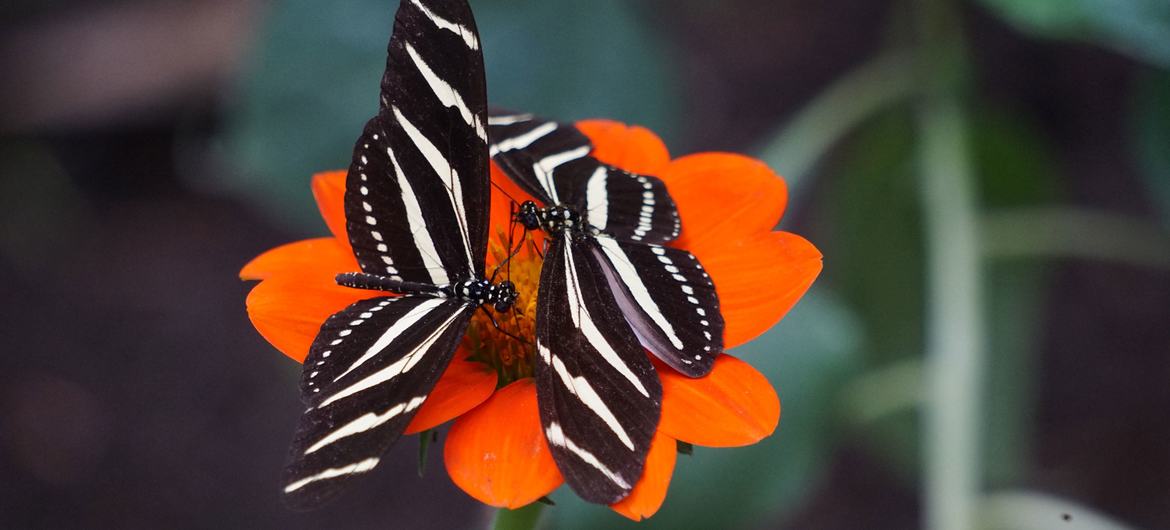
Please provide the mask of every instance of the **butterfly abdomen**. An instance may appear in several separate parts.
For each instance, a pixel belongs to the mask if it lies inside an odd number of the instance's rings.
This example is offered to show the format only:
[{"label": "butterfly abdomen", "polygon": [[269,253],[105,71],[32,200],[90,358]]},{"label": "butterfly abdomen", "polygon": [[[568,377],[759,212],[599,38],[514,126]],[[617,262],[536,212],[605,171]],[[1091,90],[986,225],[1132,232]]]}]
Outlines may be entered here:
[{"label": "butterfly abdomen", "polygon": [[406,281],[396,278],[374,274],[366,273],[351,272],[337,274],[334,281],[340,286],[369,290],[383,291],[404,294],[438,294],[442,292],[441,288],[435,285],[417,282]]}]

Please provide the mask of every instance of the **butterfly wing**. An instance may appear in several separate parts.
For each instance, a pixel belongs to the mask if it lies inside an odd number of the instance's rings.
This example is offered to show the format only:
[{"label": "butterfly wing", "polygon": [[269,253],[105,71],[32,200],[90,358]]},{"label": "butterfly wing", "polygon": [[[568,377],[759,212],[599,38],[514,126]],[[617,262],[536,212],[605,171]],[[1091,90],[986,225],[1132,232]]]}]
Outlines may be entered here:
[{"label": "butterfly wing", "polygon": [[507,176],[528,193],[546,205],[562,204],[552,180],[553,171],[561,164],[586,156],[593,147],[588,138],[571,125],[540,118],[533,115],[493,108],[489,117],[490,154]]},{"label": "butterfly wing", "polygon": [[446,368],[465,331],[475,307],[455,300],[416,296],[370,298],[357,302],[330,317],[322,327],[305,361],[301,387],[308,409],[302,416],[291,448],[290,463],[286,468],[284,494],[289,505],[298,508],[312,508],[340,492],[349,479],[373,469],[381,455],[399,438]]},{"label": "butterfly wing", "polygon": [[591,157],[584,157],[561,165],[555,170],[554,178],[563,204],[572,205],[583,215],[584,221],[594,228],[619,240],[641,243],[665,243],[676,239],[681,231],[681,221],[675,204],[663,182],[656,177],[631,173],[603,163]]},{"label": "butterfly wing", "polygon": [[573,241],[567,234],[551,241],[542,270],[538,300],[536,381],[541,420],[552,454],[567,483],[586,501],[610,504],[626,496],[642,474],[645,458],[660,417],[662,387],[652,364],[620,313],[590,246],[596,244],[587,239]]},{"label": "butterfly wing", "polygon": [[[345,208],[349,238],[362,271],[405,281],[441,285],[482,275],[486,246],[489,195],[485,83],[478,37],[470,9],[463,0],[403,0],[397,13],[382,84],[379,113],[367,123],[357,143],[347,179]],[[308,408],[298,426],[284,488],[290,506],[310,508],[338,493],[349,478],[367,472],[399,437],[448,364],[465,331],[475,306],[442,298],[407,296],[363,299],[331,317],[323,325],[306,359],[301,388]]]},{"label": "butterfly wing", "polygon": [[474,20],[466,2],[446,0],[403,0],[397,13],[381,88],[380,111],[366,125],[356,145],[346,184],[345,207],[349,239],[363,271],[408,281],[441,285],[482,275],[485,257],[490,194],[488,174],[486,94],[483,61]]},{"label": "butterfly wing", "polygon": [[634,244],[602,236],[597,238],[594,252],[622,312],[643,345],[654,354],[679,372],[692,377],[700,377],[709,373],[717,355],[722,353],[724,324],[714,284],[693,254],[684,250],[658,245]]}]

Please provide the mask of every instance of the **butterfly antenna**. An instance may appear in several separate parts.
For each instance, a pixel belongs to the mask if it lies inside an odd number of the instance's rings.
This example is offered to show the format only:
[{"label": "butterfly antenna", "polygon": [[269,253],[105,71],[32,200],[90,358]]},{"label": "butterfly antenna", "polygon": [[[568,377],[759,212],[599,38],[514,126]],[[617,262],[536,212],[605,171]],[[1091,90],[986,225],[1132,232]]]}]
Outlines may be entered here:
[{"label": "butterfly antenna", "polygon": [[510,280],[510,260],[519,253],[519,249],[512,249],[509,242],[510,252],[503,261],[496,265],[492,275],[491,281],[494,283],[497,274],[500,269],[506,267],[507,278]]},{"label": "butterfly antenna", "polygon": [[512,196],[499,185],[495,181],[490,181],[491,185],[502,193],[512,201],[513,205],[517,204],[520,202]]},{"label": "butterfly antenna", "polygon": [[[514,235],[517,225],[521,226],[522,235],[526,235],[528,231],[520,223],[517,218],[519,211],[519,207],[517,203],[513,201],[510,207],[510,218],[508,239],[510,245],[515,239]],[[517,252],[522,248],[524,243],[522,240],[516,243],[515,253]]]},{"label": "butterfly antenna", "polygon": [[516,211],[516,205],[515,201],[510,202],[509,228],[507,242],[508,247],[510,250],[510,254],[508,260],[508,267],[505,273],[507,281],[510,281],[510,262],[511,256],[518,254],[519,249],[513,249],[513,242],[514,230],[516,223],[514,216]]}]

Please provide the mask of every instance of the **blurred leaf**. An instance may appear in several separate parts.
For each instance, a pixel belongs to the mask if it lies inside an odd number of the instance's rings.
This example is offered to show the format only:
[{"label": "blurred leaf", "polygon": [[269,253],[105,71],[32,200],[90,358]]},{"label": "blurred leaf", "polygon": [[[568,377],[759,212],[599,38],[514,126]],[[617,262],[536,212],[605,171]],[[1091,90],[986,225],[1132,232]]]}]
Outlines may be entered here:
[{"label": "blurred leaf", "polygon": [[1064,196],[1053,148],[1045,139],[1037,126],[1029,121],[1026,114],[1002,109],[989,105],[981,105],[972,133],[974,163],[979,173],[979,193],[982,206],[987,209],[1054,203]]},{"label": "blurred leaf", "polygon": [[983,4],[1022,30],[1043,37],[1095,42],[1136,58],[1170,68],[1170,3],[1165,0],[981,0]]},{"label": "blurred leaf", "polygon": [[23,274],[40,277],[66,263],[61,262],[61,255],[87,236],[87,224],[91,222],[93,213],[82,192],[70,178],[49,146],[33,141],[13,141],[0,144],[0,260]]},{"label": "blurred leaf", "polygon": [[825,236],[825,255],[833,256],[832,267],[827,269],[825,278],[841,289],[847,303],[857,311],[866,329],[866,360],[869,365],[885,364],[909,355],[916,355],[923,350],[920,328],[923,319],[922,296],[922,241],[912,169],[911,151],[914,135],[909,115],[900,107],[864,126],[846,147],[832,173],[837,176],[827,193],[828,204],[819,210],[832,220],[824,222],[834,230]]},{"label": "blurred leaf", "polygon": [[912,94],[915,84],[909,52],[883,52],[835,81],[801,109],[799,113],[781,127],[759,151],[761,160],[784,175],[790,194],[790,219],[792,208],[802,203],[811,172],[836,144],[866,120],[893,103],[903,100]]},{"label": "blurred leaf", "polygon": [[[1043,338],[1041,325],[1048,283],[1047,264],[1036,262],[994,262],[985,260],[986,272],[987,344],[984,394],[986,401],[982,405],[982,455],[985,482],[992,486],[1016,485],[1029,468],[1035,401],[1034,386],[1039,346]],[[981,203],[988,209],[1052,203],[1064,195],[1053,151],[1037,128],[1027,120],[1026,114],[986,106],[975,119],[972,151],[979,178]]]},{"label": "blurred leaf", "polygon": [[[247,195],[282,221],[294,222],[303,228],[320,226],[308,187],[310,175],[319,171],[347,167],[354,142],[363,123],[377,111],[378,91],[396,1],[362,0],[324,4],[302,0],[281,0],[271,3],[268,25],[242,83],[238,112],[234,116],[226,139],[242,170],[239,182],[224,182],[224,186]],[[627,2],[612,0],[585,3],[566,0],[476,1],[477,22],[483,38],[490,103],[543,113],[561,119],[602,116],[648,125],[670,138],[678,104],[668,59],[646,21],[639,18]]]},{"label": "blurred leaf", "polygon": [[661,134],[668,144],[677,136],[675,128],[681,121],[678,113],[681,103],[673,65],[666,45],[655,30],[653,12],[639,17],[637,3],[624,0],[598,0],[587,2],[568,0],[496,0],[475,3],[478,27],[483,35],[490,101],[494,104],[536,112],[563,120],[603,117],[644,125]]},{"label": "blurred leaf", "polygon": [[1048,283],[1048,267],[1042,263],[988,263],[986,277],[988,294],[986,298],[988,336],[985,375],[984,403],[981,408],[981,456],[984,470],[984,481],[992,487],[1018,485],[1030,468],[1036,402],[1035,387],[1038,376],[1036,369],[1040,361],[1039,348],[1045,337],[1043,322]]},{"label": "blurred leaf", "polygon": [[1138,87],[1133,119],[1136,131],[1136,145],[1149,199],[1158,210],[1165,226],[1170,227],[1170,73],[1162,72],[1150,72],[1140,78]]},{"label": "blurred leaf", "polygon": [[514,510],[503,508],[497,510],[491,527],[494,530],[532,529],[536,527],[538,521],[541,517],[545,504],[539,501]]},{"label": "blurred leaf", "polygon": [[1075,502],[1039,492],[1021,491],[1005,491],[987,495],[980,506],[981,527],[990,530],[1048,530],[1056,528],[1063,530],[1126,530],[1129,526],[1095,510]]},{"label": "blurred leaf", "polygon": [[782,418],[776,434],[751,447],[727,449],[696,447],[692,456],[678,458],[668,496],[658,515],[637,525],[605,508],[584,503],[564,487],[556,493],[557,507],[549,510],[550,527],[560,530],[606,528],[749,528],[790,509],[812,491],[832,449],[834,434],[829,418],[835,406],[836,393],[843,378],[855,368],[859,329],[851,316],[830,291],[816,285],[795,308],[773,331],[734,352],[765,374],[776,387],[783,404]]},{"label": "blurred leaf", "polygon": [[910,358],[862,373],[842,389],[842,405],[848,420],[858,424],[863,424],[883,420],[889,416],[915,411],[921,404],[923,398],[923,364],[921,359]]},{"label": "blurred leaf", "polygon": [[[864,328],[866,341],[861,351],[867,367],[889,367],[906,360],[920,357],[923,350],[922,323],[924,319],[923,249],[912,152],[915,135],[912,122],[904,104],[888,110],[863,126],[842,148],[836,163],[827,168],[826,203],[815,211],[826,218],[821,224],[832,228],[832,232],[822,237],[825,255],[834,257],[823,279],[840,289],[848,305],[856,311]],[[859,436],[897,469],[909,475],[915,474],[918,464],[918,428],[914,409],[906,409],[885,417],[879,422],[865,425]],[[855,419],[860,411],[845,410]],[[851,399],[847,394],[843,405],[848,406]]]}]

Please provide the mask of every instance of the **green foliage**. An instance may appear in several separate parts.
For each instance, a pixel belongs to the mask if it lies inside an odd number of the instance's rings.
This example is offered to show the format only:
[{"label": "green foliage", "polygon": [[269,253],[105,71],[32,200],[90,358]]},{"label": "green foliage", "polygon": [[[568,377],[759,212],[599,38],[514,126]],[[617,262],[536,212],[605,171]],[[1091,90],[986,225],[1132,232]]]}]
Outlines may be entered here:
[{"label": "green foliage", "polygon": [[980,0],[984,5],[1022,30],[1043,37],[1094,42],[1141,60],[1170,68],[1170,3],[1163,0]]},{"label": "green foliage", "polygon": [[[821,212],[826,218],[821,223],[835,229],[824,238],[826,255],[833,257],[826,280],[840,287],[866,329],[862,352],[870,369],[880,369],[921,357],[923,345],[924,292],[919,210],[915,199],[912,154],[915,131],[905,108],[895,108],[860,129],[841,150],[839,163],[830,169],[831,192]],[[1032,369],[1038,337],[1033,324],[1043,306],[1044,264],[1028,263],[988,263],[988,381],[995,385],[983,407],[985,463],[991,481],[1006,484],[1015,479],[1027,452],[1027,428],[1030,418]],[[983,111],[974,116],[970,138],[981,205],[991,209],[1052,203],[1063,194],[1051,150],[1040,133],[1019,115],[982,104]],[[917,475],[920,457],[919,426],[914,408],[897,409],[873,424],[859,426],[862,436],[885,461],[892,462],[908,479]],[[854,403],[865,403],[856,396],[850,396]]]},{"label": "green foliage", "polygon": [[[860,349],[867,368],[878,368],[900,361],[920,356],[923,349],[922,323],[924,316],[923,250],[913,165],[914,128],[904,105],[885,112],[860,128],[840,150],[837,163],[828,168],[828,191],[818,211],[823,218],[819,223],[831,231],[816,238],[826,256],[832,256],[822,280],[840,289],[850,308],[855,311],[864,329],[865,342]],[[861,437],[884,457],[890,458],[897,469],[914,470],[917,465],[917,422],[912,410],[905,410],[862,428]]]},{"label": "green foliage", "polygon": [[[1040,329],[1034,324],[1042,319],[1048,275],[1046,263],[1033,261],[999,263],[985,260],[986,273],[987,311],[986,401],[982,405],[982,456],[986,480],[992,486],[1017,485],[1028,466],[1033,412],[1035,369],[1039,360]],[[1020,114],[984,105],[985,111],[975,116],[972,134],[972,152],[978,176],[980,201],[986,209],[1032,206],[1054,202],[1063,195],[1062,182],[1051,150],[1040,133]]]},{"label": "green foliage", "polygon": [[1134,107],[1133,118],[1138,159],[1148,192],[1148,198],[1161,216],[1163,225],[1170,228],[1170,72],[1148,72],[1140,80]]}]

